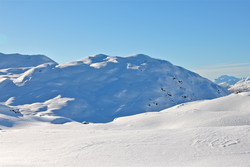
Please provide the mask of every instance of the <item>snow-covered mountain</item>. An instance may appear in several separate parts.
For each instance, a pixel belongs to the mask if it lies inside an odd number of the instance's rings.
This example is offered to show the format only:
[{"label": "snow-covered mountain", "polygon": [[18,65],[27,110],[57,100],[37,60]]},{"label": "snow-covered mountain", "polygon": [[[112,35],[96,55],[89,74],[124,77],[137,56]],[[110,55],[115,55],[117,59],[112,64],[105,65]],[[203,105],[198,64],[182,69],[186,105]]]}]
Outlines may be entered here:
[{"label": "snow-covered mountain", "polygon": [[223,75],[221,76],[216,79],[215,78],[215,83],[223,87],[228,88],[232,85],[233,85],[237,82],[241,80],[242,79],[233,76]]},{"label": "snow-covered mountain", "polygon": [[229,90],[232,92],[237,92],[235,93],[240,92],[249,92],[250,90],[250,77],[246,77],[248,78],[243,79],[235,84],[231,86]]},{"label": "snow-covered mountain", "polygon": [[47,57],[43,55],[30,55],[12,54],[6,54],[0,53],[0,69],[17,68],[30,67],[34,67],[41,64],[48,63],[52,63],[56,64],[56,62]]},{"label": "snow-covered mountain", "polygon": [[[0,93],[1,91],[0,101],[9,106],[18,107],[22,113],[28,112],[38,116],[46,116],[53,115],[60,116],[77,121],[102,122],[112,121],[114,118],[146,112],[157,111],[182,103],[202,99],[210,99],[223,96],[229,94],[227,90],[196,74],[181,67],[176,66],[167,61],[152,58],[142,54],[126,57],[114,57],[100,54],[81,59],[81,60],[64,64],[58,65],[53,61],[49,60],[37,66],[28,69],[20,73],[8,73],[1,75],[0,82]],[[5,58],[0,61],[4,65]],[[28,60],[28,66],[30,65]]]}]

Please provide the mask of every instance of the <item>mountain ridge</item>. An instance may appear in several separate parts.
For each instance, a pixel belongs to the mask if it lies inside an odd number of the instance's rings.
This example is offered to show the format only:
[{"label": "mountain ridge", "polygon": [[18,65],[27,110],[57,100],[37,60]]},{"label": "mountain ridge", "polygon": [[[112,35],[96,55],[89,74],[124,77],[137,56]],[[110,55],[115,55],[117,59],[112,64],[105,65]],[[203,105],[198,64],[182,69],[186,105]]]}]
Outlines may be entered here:
[{"label": "mountain ridge", "polygon": [[99,54],[83,58],[80,60],[63,64],[50,63],[41,64],[35,67],[31,67],[26,71],[15,75],[10,74],[2,75],[0,79],[0,90],[2,94],[0,101],[5,102],[12,98],[10,105],[15,106],[30,105],[38,103],[44,103],[49,100],[54,98],[60,96],[59,100],[65,98],[73,99],[53,109],[45,105],[41,108],[36,108],[37,112],[33,114],[44,115],[49,115],[62,116],[80,122],[84,121],[93,122],[108,122],[118,117],[132,115],[140,113],[158,111],[185,102],[203,99],[210,99],[223,96],[229,94],[228,91],[195,73],[173,64],[165,60],[155,59],[145,55],[141,54],[126,57],[110,56]]}]

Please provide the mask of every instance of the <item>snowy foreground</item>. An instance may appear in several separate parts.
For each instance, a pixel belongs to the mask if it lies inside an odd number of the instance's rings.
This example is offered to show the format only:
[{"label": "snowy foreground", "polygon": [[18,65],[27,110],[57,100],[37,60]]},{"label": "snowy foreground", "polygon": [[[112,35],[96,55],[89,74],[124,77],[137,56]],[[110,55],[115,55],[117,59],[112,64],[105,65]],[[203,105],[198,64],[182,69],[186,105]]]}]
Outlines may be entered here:
[{"label": "snowy foreground", "polygon": [[119,118],[110,123],[102,124],[83,124],[75,122],[70,122],[63,124],[50,124],[49,122],[33,121],[23,124],[20,122],[13,127],[6,127],[2,126],[0,132],[0,167],[11,166],[28,166],[32,167],[37,166],[67,166],[74,167],[78,166],[95,167],[127,166],[177,167],[175,166],[220,167],[246,167],[250,165],[250,93],[241,93],[210,100],[199,101],[181,104],[159,112],[147,113],[131,116]]}]

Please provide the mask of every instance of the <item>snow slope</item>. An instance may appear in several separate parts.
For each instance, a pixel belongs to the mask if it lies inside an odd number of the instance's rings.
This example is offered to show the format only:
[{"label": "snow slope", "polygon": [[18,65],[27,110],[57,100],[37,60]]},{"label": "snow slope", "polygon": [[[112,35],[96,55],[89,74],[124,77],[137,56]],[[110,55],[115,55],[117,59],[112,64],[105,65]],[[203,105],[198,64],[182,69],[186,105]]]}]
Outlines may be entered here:
[{"label": "snow slope", "polygon": [[19,111],[19,109],[15,108],[13,108],[9,106],[2,104],[0,104],[0,127],[12,127],[15,123],[15,122],[19,121],[18,117],[22,116],[22,115]]},{"label": "snow slope", "polygon": [[[3,79],[0,78],[0,90],[1,92],[0,101],[8,103],[8,105],[17,106],[30,105],[43,102],[44,106],[40,108],[36,108],[36,114],[43,116],[53,116],[53,115],[65,117],[80,122],[84,121],[93,122],[106,122],[111,121],[115,118],[125,116],[146,112],[157,111],[185,102],[203,99],[210,99],[223,96],[229,94],[227,90],[196,74],[181,67],[176,66],[167,61],[152,58],[148,56],[141,54],[125,57],[114,57],[101,54],[84,58],[78,61],[68,63],[59,65],[55,63],[44,63],[30,68],[22,73],[9,75]],[[72,99],[59,107],[51,109],[47,106],[45,102],[58,97]]]},{"label": "snow slope", "polygon": [[129,125],[129,129],[137,129],[142,127],[148,129],[167,129],[185,128],[204,127],[213,127],[236,126],[241,126],[250,125],[250,93],[240,93],[238,94],[233,94],[223,97],[215,99],[209,100],[204,100],[181,104],[157,113],[145,113],[127,117],[117,118],[113,123],[122,127],[128,127],[125,125]]},{"label": "snow slope", "polygon": [[44,64],[52,64],[56,65],[57,63],[49,58],[45,56],[41,55],[31,55],[11,54],[6,54],[0,53],[0,89],[1,93],[3,89],[4,88],[6,87],[7,93],[13,86],[13,81],[20,77],[23,74],[27,71],[39,65]]},{"label": "snow slope", "polygon": [[228,88],[232,85],[233,85],[237,82],[241,80],[240,78],[237,78],[233,76],[223,75],[221,76],[216,79],[215,78],[215,83],[223,87]]},{"label": "snow slope", "polygon": [[0,132],[0,163],[2,167],[15,166],[43,166],[50,167],[54,166],[77,167],[83,166],[94,167],[99,166],[106,167],[115,166],[124,167],[128,166],[135,167],[164,167],[168,166],[181,167],[185,166],[190,167],[236,167],[249,167],[250,161],[250,93],[239,93],[211,100],[205,100],[181,104],[159,112],[145,113],[127,117],[119,118],[110,123],[102,124],[89,124],[87,125],[75,122],[71,122],[61,125],[38,122],[32,126],[16,126],[12,128],[8,128],[4,127]]},{"label": "snow slope", "polygon": [[232,86],[231,86],[229,90],[232,92],[249,92],[250,90],[250,77],[248,77],[238,82]]}]

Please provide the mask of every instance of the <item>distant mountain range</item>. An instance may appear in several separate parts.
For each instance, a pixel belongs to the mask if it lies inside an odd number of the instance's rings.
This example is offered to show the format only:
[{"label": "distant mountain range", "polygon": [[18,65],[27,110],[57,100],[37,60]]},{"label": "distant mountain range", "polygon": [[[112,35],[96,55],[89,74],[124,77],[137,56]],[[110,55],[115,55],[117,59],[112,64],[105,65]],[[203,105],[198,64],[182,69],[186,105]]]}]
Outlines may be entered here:
[{"label": "distant mountain range", "polygon": [[241,79],[233,76],[223,75],[221,76],[216,79],[215,78],[215,83],[216,83],[221,86],[228,89],[230,91],[235,93],[244,92],[249,92],[250,90],[250,77],[245,78]]},{"label": "distant mountain range", "polygon": [[36,119],[56,123],[63,123],[71,120],[93,122],[108,122],[118,117],[131,115],[146,112],[159,111],[177,104],[196,100],[207,99],[211,99],[227,95],[230,92],[207,79],[202,77],[195,73],[178,66],[176,66],[167,61],[152,58],[148,56],[141,54],[125,57],[116,57],[100,54],[87,57],[80,60],[60,65],[46,56],[38,55],[31,56],[16,54],[0,54],[0,90],[1,94],[0,99],[2,103],[2,108],[6,107],[17,112],[27,118],[27,115]]},{"label": "distant mountain range", "polygon": [[236,83],[242,79],[240,78],[239,78],[233,76],[223,75],[221,76],[216,79],[215,78],[215,83],[223,87],[228,88]]}]

